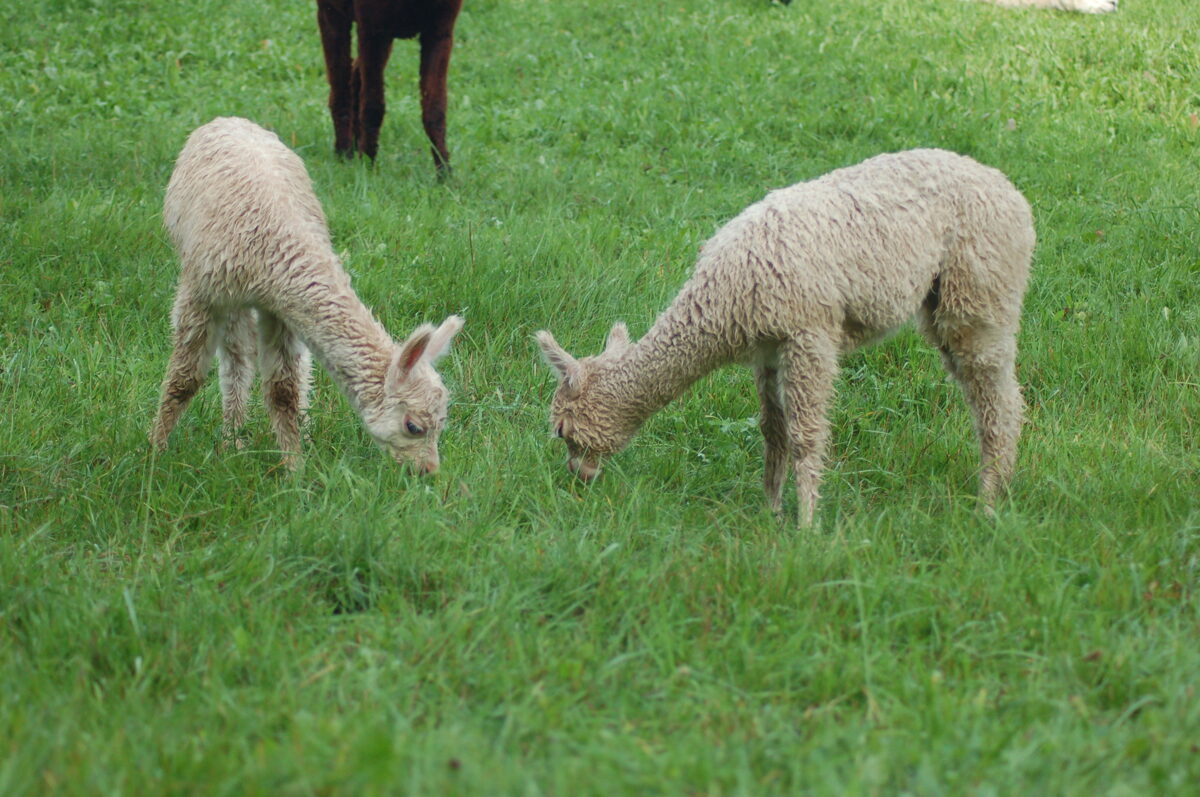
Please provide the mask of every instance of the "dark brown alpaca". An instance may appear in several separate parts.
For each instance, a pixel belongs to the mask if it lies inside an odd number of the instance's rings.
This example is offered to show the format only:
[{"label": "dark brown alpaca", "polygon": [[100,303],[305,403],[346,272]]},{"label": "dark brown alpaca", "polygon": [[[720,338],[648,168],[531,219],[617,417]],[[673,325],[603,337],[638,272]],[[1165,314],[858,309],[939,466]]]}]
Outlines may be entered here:
[{"label": "dark brown alpaca", "polygon": [[[445,144],[445,124],[447,104],[447,73],[453,42],[453,30],[463,0],[317,0],[318,18],[330,90],[329,105],[335,132],[335,151],[347,157],[359,151],[374,160],[377,153],[379,133],[385,111],[384,94],[384,72],[394,39],[417,37],[420,44],[420,88],[423,126],[432,144],[432,154],[439,173],[449,171],[449,153]],[[358,32],[357,58],[351,59],[351,28],[356,23]]]}]

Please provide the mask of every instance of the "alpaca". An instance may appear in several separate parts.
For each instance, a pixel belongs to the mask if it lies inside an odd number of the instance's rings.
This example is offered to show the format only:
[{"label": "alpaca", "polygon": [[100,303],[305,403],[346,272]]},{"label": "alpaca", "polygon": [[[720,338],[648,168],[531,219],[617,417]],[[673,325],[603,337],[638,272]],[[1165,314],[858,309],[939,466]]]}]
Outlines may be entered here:
[{"label": "alpaca", "polygon": [[1118,0],[984,0],[999,6],[1012,8],[1021,7],[1028,7],[1052,9],[1096,14],[1117,11]]},{"label": "alpaca", "polygon": [[[420,89],[423,127],[432,144],[432,153],[439,175],[449,173],[450,157],[445,141],[447,101],[447,74],[453,43],[453,31],[463,0],[317,0],[318,20],[330,91],[329,104],[335,132],[335,151],[349,157],[357,150],[373,160],[377,153],[379,133],[385,112],[384,93],[384,73],[394,39],[418,37],[420,44]],[[357,58],[351,61],[351,29],[357,23]]]},{"label": "alpaca", "polygon": [[[1028,7],[1052,9],[1090,13],[1106,13],[1116,11],[1118,6],[1118,0],[982,0],[1003,7]],[[785,5],[790,4],[792,0],[779,0]]]},{"label": "alpaca", "polygon": [[458,316],[450,316],[439,326],[421,325],[402,343],[396,343],[357,296],[331,245],[326,220],[302,161],[272,133],[243,118],[219,118],[193,131],[181,152],[166,191],[163,220],[182,262],[172,316],[174,344],[163,384],[160,405],[150,438],[161,452],[177,420],[205,380],[214,353],[218,357],[225,433],[231,437],[243,426],[257,351],[266,408],[285,464],[294,469],[300,465],[300,425],[307,406],[311,350],[360,415],[372,438],[398,461],[428,473],[439,468],[438,437],[446,421],[448,393],[434,367],[464,323]]},{"label": "alpaca", "polygon": [[561,348],[548,330],[536,333],[541,352],[560,380],[551,408],[552,430],[566,442],[569,469],[586,481],[598,475],[603,459],[623,449],[643,422],[709,371],[737,360],[752,365],[761,404],[760,427],[765,443],[764,484],[768,505],[778,513],[789,462],[794,470],[801,525],[812,525],[829,431],[827,411],[833,397],[839,356],[883,337],[915,315],[925,337],[937,347],[947,370],[959,383],[973,412],[982,454],[980,495],[989,507],[1012,476],[1024,407],[1015,375],[1016,335],[1035,237],[1029,204],[1001,172],[945,150],[925,149],[883,155],[771,193],[720,229],[703,247],[691,278],[642,339],[632,343],[622,322],[613,326],[602,354],[577,360]]}]

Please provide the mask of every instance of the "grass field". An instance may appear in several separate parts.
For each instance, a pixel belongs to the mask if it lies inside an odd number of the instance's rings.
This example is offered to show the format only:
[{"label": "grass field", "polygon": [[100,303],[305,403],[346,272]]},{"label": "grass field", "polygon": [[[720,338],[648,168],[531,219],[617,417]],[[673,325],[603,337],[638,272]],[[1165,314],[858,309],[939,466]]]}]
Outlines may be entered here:
[{"label": "grass field", "polygon": [[[336,160],[312,2],[47,0],[0,9],[0,794],[1097,795],[1195,794],[1200,774],[1200,22],[1193,0],[1129,0],[1107,17],[1007,10],[955,0],[673,0],[669,2],[466,0],[451,69],[449,139],[456,175],[439,185],[418,118],[415,44],[398,42],[389,71],[389,107],[377,165]],[[756,397],[745,369],[720,370],[654,418],[593,486],[573,482],[545,422],[555,378],[539,359],[531,333],[548,326],[570,352],[595,353],[615,319],[640,336],[687,276],[700,243],[764,192],[891,150],[945,146],[1004,170],[1033,203],[1040,234],[1018,359],[1029,412],[1013,494],[993,522],[974,511],[977,457],[967,408],[933,353],[911,329],[844,362],[819,525],[802,533],[763,510]],[[458,311],[468,323],[441,369],[454,396],[437,477],[411,477],[384,459],[324,372],[317,378],[305,469],[282,472],[261,404],[254,406],[248,450],[219,454],[220,398],[210,384],[183,418],[165,455],[153,458],[145,441],[169,347],[168,315],[177,263],[161,225],[161,194],[186,134],[215,115],[245,115],[274,130],[305,158],[356,289],[395,335]]]}]

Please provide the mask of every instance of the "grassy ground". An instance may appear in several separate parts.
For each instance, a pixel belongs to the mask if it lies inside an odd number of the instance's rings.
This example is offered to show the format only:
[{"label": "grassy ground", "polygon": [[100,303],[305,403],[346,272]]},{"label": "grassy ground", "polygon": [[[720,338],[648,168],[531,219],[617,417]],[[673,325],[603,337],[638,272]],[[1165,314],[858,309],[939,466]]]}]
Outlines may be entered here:
[{"label": "grassy ground", "polygon": [[[419,125],[413,43],[398,43],[389,74],[389,112],[376,168],[335,159],[314,10],[309,2],[50,0],[0,9],[0,776],[0,793],[127,794],[1190,794],[1200,780],[1200,499],[1200,49],[1200,21],[1190,0],[1130,1],[1110,17],[1011,11],[953,0],[578,2],[467,0],[452,65],[449,137],[457,175],[438,185]],[[654,418],[593,487],[572,482],[545,424],[554,379],[538,358],[530,333],[548,326],[571,352],[593,353],[617,318],[639,336],[685,278],[700,242],[764,192],[891,149],[946,146],[1005,170],[1034,204],[1040,238],[1021,341],[1020,371],[1030,409],[1014,496],[992,523],[974,513],[976,450],[964,402],[911,330],[845,362],[819,529],[801,534],[762,511],[755,396],[747,371],[721,370]],[[144,444],[168,350],[168,314],[176,263],[159,221],[163,186],[188,131],[217,115],[245,115],[275,130],[305,158],[358,291],[395,334],[459,311],[468,323],[442,370],[455,395],[436,479],[408,477],[382,457],[324,373],[317,379],[306,470],[280,473],[261,406],[254,410],[250,450],[218,455],[220,399],[210,386],[184,417],[165,456],[154,460]]]}]

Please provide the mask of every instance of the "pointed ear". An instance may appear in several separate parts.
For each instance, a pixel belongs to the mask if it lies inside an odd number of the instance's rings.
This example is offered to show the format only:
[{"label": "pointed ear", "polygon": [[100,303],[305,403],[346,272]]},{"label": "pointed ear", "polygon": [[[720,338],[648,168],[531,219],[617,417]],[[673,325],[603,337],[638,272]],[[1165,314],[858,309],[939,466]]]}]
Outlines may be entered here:
[{"label": "pointed ear", "polygon": [[556,373],[560,381],[570,388],[578,388],[580,366],[578,361],[559,346],[550,332],[543,330],[538,332],[535,336],[546,362]]},{"label": "pointed ear", "polygon": [[448,352],[451,343],[456,334],[463,328],[464,321],[459,315],[451,315],[445,319],[439,327],[435,330],[430,338],[424,354],[431,364],[435,364]]},{"label": "pointed ear", "polygon": [[629,347],[630,341],[626,325],[622,322],[616,322],[612,328],[607,338],[605,349],[605,354],[619,354]]},{"label": "pointed ear", "polygon": [[385,380],[385,391],[394,392],[408,377],[412,369],[425,353],[428,347],[431,337],[435,331],[431,324],[421,324],[409,337],[404,343],[397,347],[393,354]]}]

